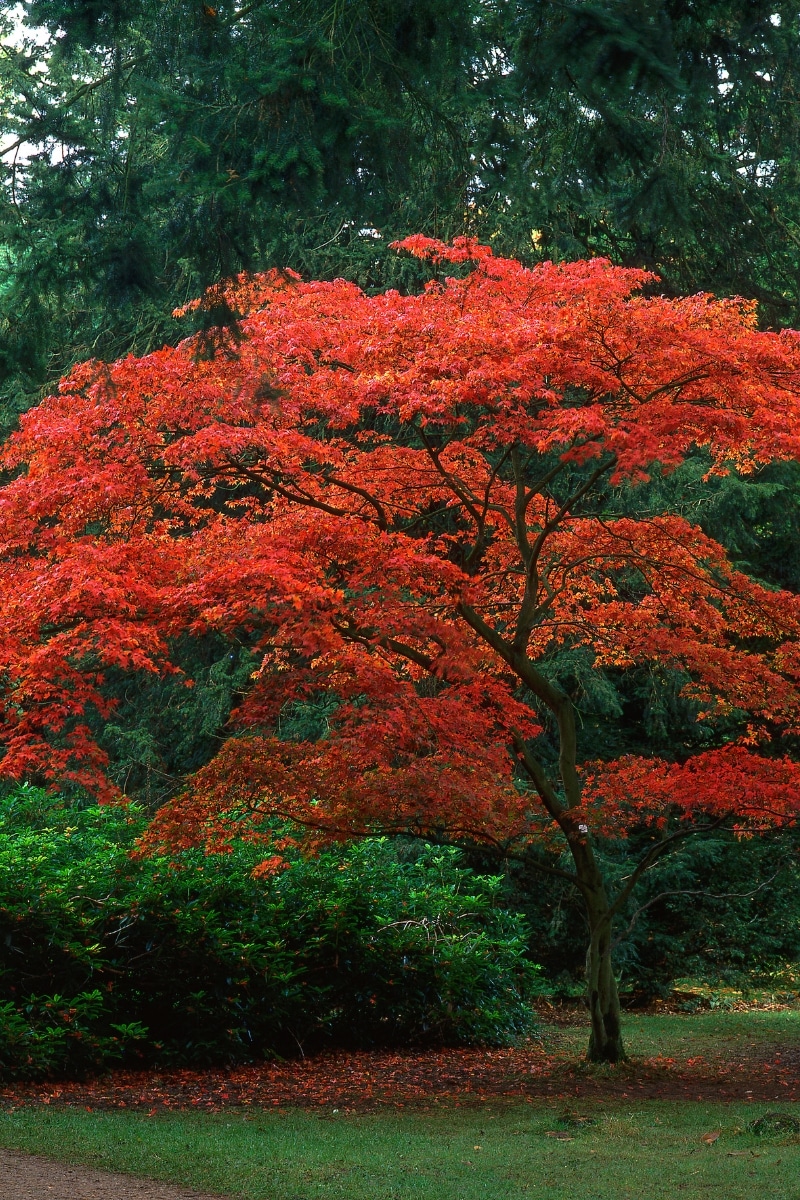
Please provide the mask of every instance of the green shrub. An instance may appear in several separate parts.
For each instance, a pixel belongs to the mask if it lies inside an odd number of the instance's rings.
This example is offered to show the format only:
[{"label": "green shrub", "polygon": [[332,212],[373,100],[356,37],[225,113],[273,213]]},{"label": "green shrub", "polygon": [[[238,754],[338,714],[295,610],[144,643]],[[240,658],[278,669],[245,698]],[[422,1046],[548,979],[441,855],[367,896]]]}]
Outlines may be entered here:
[{"label": "green shrub", "polygon": [[128,853],[147,822],[136,809],[61,807],[38,789],[22,788],[0,803],[0,1068],[15,1077],[84,1073],[113,1061],[199,1064],[273,1054],[310,1053],[327,1046],[506,1043],[531,1030],[531,999],[539,988],[536,968],[529,963],[523,921],[501,908],[501,878],[479,876],[461,866],[458,852],[374,840],[296,861],[276,876],[254,880],[251,873],[261,854],[255,846],[239,845],[226,855],[182,854],[174,864],[163,858],[132,860]]},{"label": "green shrub", "polygon": [[[7,1078],[37,1078],[50,1075],[83,1076],[123,1057],[127,1048],[146,1037],[147,1032],[137,1021],[119,1025],[109,1021],[105,998],[98,989],[69,999],[56,995],[48,997],[29,996],[21,1007],[11,1001],[0,1001],[0,1074]],[[101,1026],[109,1030],[105,1034],[97,1031]]]}]

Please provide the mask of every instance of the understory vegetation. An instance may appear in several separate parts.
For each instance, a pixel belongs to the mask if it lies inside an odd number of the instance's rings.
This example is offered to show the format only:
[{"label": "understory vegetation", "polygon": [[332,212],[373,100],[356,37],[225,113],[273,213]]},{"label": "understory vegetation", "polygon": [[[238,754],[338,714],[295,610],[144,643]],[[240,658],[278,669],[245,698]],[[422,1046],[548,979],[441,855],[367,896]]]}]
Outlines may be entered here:
[{"label": "understory vegetation", "polygon": [[528,958],[525,922],[501,907],[501,878],[476,875],[461,865],[456,851],[393,845],[384,839],[327,851],[313,859],[294,858],[289,868],[271,877],[253,878],[253,869],[263,856],[258,847],[239,844],[228,854],[183,853],[174,858],[131,859],[130,853],[147,820],[135,807],[54,807],[52,797],[31,787],[4,800],[0,828],[0,1070],[8,1079],[83,1073],[121,1062],[131,1065],[221,1063],[268,1055],[298,1056],[332,1045],[349,1047],[508,1042],[532,1031],[531,999],[541,990],[537,968]]},{"label": "understory vegetation", "polygon": [[[60,801],[37,788],[23,787],[7,795],[0,804],[0,1068],[5,1079],[83,1076],[113,1066],[222,1064],[273,1056],[300,1057],[323,1049],[515,1043],[536,1032],[535,1000],[581,995],[581,962],[575,948],[579,914],[574,896],[549,890],[538,905],[513,877],[491,874],[456,850],[376,838],[307,858],[295,854],[286,870],[260,877],[252,875],[264,852],[241,841],[227,855],[185,851],[171,858],[131,856],[148,819],[136,806],[86,806]],[[760,841],[697,840],[653,875],[616,953],[630,1001],[666,994],[679,976],[748,986],[800,952],[800,890],[786,837],[784,862]],[[624,874],[625,860],[617,846],[613,870]]]}]

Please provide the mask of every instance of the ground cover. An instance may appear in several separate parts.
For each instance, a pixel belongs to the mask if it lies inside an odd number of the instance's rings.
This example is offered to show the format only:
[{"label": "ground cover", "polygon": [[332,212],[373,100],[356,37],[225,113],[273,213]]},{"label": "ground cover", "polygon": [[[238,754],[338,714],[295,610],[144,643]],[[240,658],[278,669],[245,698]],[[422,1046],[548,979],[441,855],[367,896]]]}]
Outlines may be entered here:
[{"label": "ground cover", "polygon": [[540,1039],[507,1049],[449,1049],[436,1052],[335,1052],[301,1060],[268,1062],[228,1070],[116,1071],[87,1082],[51,1082],[8,1085],[0,1088],[0,1103],[7,1109],[43,1104],[97,1110],[126,1108],[151,1112],[174,1109],[215,1111],[241,1107],[266,1108],[292,1106],[350,1109],[363,1112],[388,1106],[428,1106],[546,1098],[601,1097],[718,1101],[749,1100],[779,1101],[800,1099],[800,1008],[786,1008],[693,1014],[670,1013],[629,1016],[626,1021],[626,1041],[632,1062],[615,1066],[591,1066],[584,1061],[585,1023],[576,1020],[574,1012],[554,1012],[542,1023]]},{"label": "ground cover", "polygon": [[715,1197],[737,1200],[759,1193],[794,1196],[800,1171],[800,1134],[790,1128],[752,1129],[765,1114],[791,1115],[800,1093],[800,1009],[763,1010],[630,1016],[626,1031],[633,1062],[617,1066],[589,1066],[580,1059],[586,1028],[567,1013],[543,1023],[541,1041],[511,1050],[453,1050],[436,1053],[329,1055],[300,1062],[267,1064],[226,1072],[115,1073],[94,1082],[8,1086],[0,1094],[0,1146],[166,1181],[245,1200],[330,1200],[346,1194],[353,1200],[459,1200],[526,1197],[553,1200],[580,1195],[593,1199]]},{"label": "ground cover", "polygon": [[[327,1200],[346,1195],[352,1200],[532,1200],[560,1200],[580,1195],[597,1200],[624,1199],[673,1200],[679,1196],[743,1200],[753,1194],[794,1196],[800,1171],[800,1136],[760,1137],[747,1129],[763,1105],[595,1100],[571,1110],[544,1101],[445,1109],[435,1112],[385,1110],[371,1113],[313,1112],[297,1109],[272,1112],[164,1113],[150,1119],[145,1113],[26,1109],[2,1115],[0,1139],[6,1145],[137,1175],[147,1175],[221,1195],[256,1200]],[[770,1110],[787,1112],[785,1104]]]}]

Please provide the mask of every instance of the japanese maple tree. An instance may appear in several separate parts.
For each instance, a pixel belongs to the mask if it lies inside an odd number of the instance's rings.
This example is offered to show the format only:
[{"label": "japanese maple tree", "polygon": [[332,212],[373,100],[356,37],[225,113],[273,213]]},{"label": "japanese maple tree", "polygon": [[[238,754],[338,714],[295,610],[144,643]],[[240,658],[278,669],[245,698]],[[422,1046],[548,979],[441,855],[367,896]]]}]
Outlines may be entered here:
[{"label": "japanese maple tree", "polygon": [[[607,497],[703,453],[710,472],[749,471],[761,463],[800,456],[800,334],[758,332],[752,305],[697,296],[677,301],[657,296],[653,276],[600,261],[527,269],[465,239],[450,246],[414,236],[400,248],[456,271],[418,295],[366,295],[349,282],[304,283],[288,272],[235,281],[199,303],[232,305],[242,314],[238,337],[225,336],[212,356],[197,338],[139,359],[79,365],[52,396],[26,417],[1,454],[7,481],[0,491],[4,773],[71,780],[111,795],[106,760],[90,730],[112,710],[105,675],[110,670],[175,671],[170,648],[179,635],[223,634],[253,648],[256,670],[217,755],[157,817],[149,844],[220,846],[242,831],[270,842],[263,870],[278,869],[287,823],[310,844],[382,831],[483,847],[574,883],[583,898],[590,935],[586,970],[593,1059],[614,1061],[624,1054],[611,952],[613,924],[643,872],[690,831],[727,820],[746,831],[795,820],[800,807],[800,770],[790,756],[800,711],[800,601],[735,571],[722,548],[676,512],[617,515]],[[571,650],[590,656],[595,670],[679,670],[713,748],[669,761],[644,757],[585,762],[572,692],[559,683],[551,663]],[[639,864],[615,892],[604,879],[596,844],[636,828],[649,838]],[[279,733],[287,702],[330,696],[329,732],[320,740],[285,740]]]}]

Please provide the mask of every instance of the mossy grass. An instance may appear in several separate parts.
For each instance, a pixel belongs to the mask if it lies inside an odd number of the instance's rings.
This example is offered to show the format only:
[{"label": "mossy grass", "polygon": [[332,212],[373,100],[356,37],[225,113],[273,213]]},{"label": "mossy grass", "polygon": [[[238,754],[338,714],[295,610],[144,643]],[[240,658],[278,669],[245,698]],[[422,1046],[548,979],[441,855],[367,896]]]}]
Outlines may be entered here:
[{"label": "mossy grass", "polygon": [[573,1063],[582,1074],[619,1078],[622,1070],[635,1077],[639,1064],[660,1058],[671,1060],[676,1070],[688,1059],[704,1059],[711,1063],[720,1063],[733,1059],[762,1058],[774,1049],[800,1043],[800,1002],[791,1007],[741,1010],[713,1010],[690,1014],[670,1012],[658,1013],[629,1012],[624,1014],[623,1025],[624,1045],[630,1061],[618,1066],[585,1063],[586,1024],[576,1014],[573,1022],[558,1025],[543,1023],[539,1031],[543,1048],[561,1061]]},{"label": "mossy grass", "polygon": [[[688,1015],[679,1013],[647,1014],[628,1013],[624,1015],[623,1028],[627,1052],[635,1057],[650,1057],[660,1054],[679,1060],[696,1056],[721,1057],[738,1054],[780,1043],[796,1044],[800,1036],[800,1005],[786,1008],[739,1011],[711,1010]],[[582,1029],[575,1029],[576,1054],[581,1046]]]},{"label": "mossy grass", "polygon": [[449,1107],[427,1112],[391,1111],[369,1114],[302,1111],[144,1114],[56,1109],[23,1109],[0,1115],[0,1145],[103,1168],[149,1176],[226,1196],[258,1200],[508,1200],[565,1200],[580,1196],[598,1200],[673,1200],[677,1197],[747,1200],[753,1195],[794,1196],[800,1176],[800,1135],[758,1136],[747,1128],[762,1110],[790,1112],[788,1106],[755,1104],[648,1102],[543,1103]]}]

